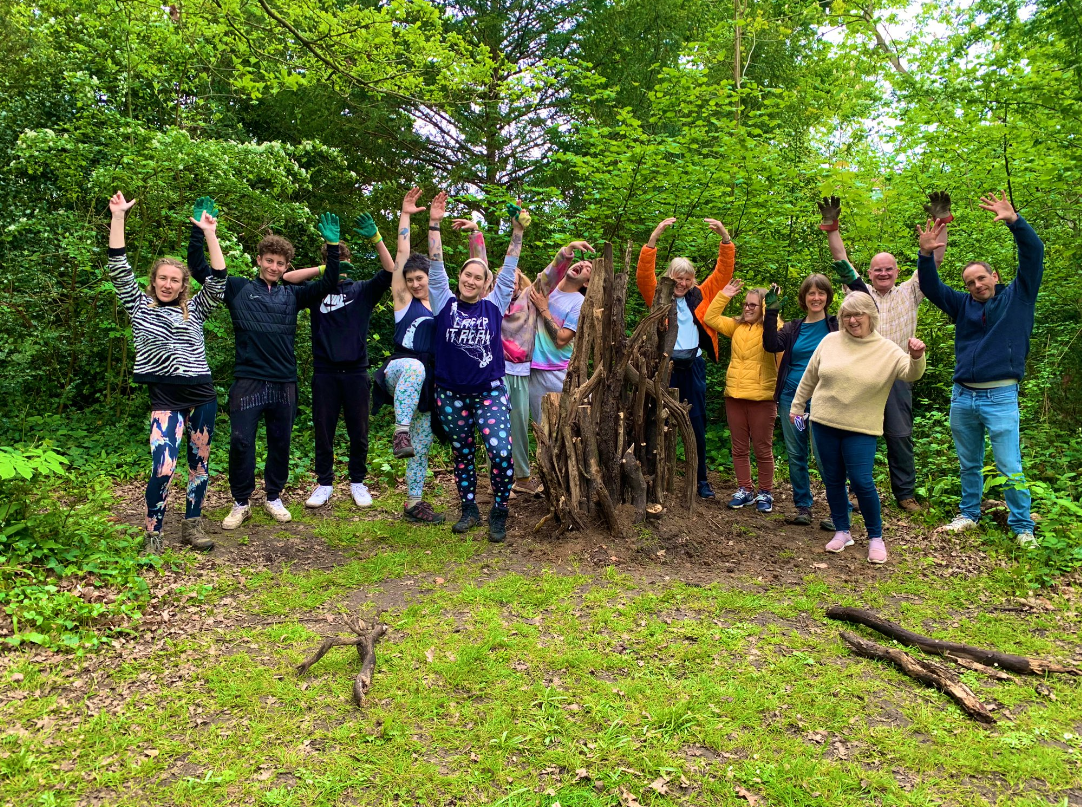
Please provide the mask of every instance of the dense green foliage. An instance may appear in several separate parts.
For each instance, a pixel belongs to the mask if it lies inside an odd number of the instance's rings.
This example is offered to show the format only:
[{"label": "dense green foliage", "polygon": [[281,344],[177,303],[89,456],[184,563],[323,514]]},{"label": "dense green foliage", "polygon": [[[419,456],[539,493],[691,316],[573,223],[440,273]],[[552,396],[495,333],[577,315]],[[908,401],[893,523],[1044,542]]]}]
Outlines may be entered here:
[{"label": "dense green foliage", "polygon": [[[488,224],[490,254],[502,251],[501,203],[516,197],[535,212],[522,263],[532,273],[570,236],[640,245],[659,218],[679,218],[660,245],[662,258],[686,254],[706,273],[716,248],[700,218],[720,217],[737,237],[739,275],[753,283],[779,282],[792,298],[801,278],[828,265],[812,202],[819,194],[836,193],[844,200],[843,234],[859,269],[880,249],[897,254],[905,275],[915,267],[915,236],[925,192],[945,187],[956,201],[944,276],[957,285],[963,260],[979,257],[1013,277],[1013,245],[1007,231],[975,206],[978,194],[1003,187],[1047,244],[1047,265],[1023,399],[1025,453],[1046,530],[1052,571],[1079,564],[1078,469],[1082,462],[1082,286],[1077,267],[1082,250],[1082,56],[1079,18],[1055,0],[985,0],[924,4],[739,0],[732,9],[696,0],[606,0],[331,3],[321,0],[196,1],[172,7],[134,2],[0,0],[0,307],[0,440],[30,451],[43,442],[75,463],[107,427],[106,455],[128,456],[114,444],[139,431],[146,394],[131,385],[132,334],[104,272],[108,196],[118,189],[139,200],[128,222],[129,252],[140,276],[155,256],[183,253],[190,204],[198,195],[212,194],[224,214],[220,230],[231,273],[251,273],[253,247],[268,230],[284,234],[298,245],[298,266],[317,262],[317,214],[331,209],[345,220],[369,210],[388,234],[403,191],[413,184],[452,191],[455,214],[476,213]],[[925,304],[918,333],[929,343],[929,373],[917,388],[923,493],[944,509],[957,493],[957,471],[945,418],[953,357],[951,325]],[[222,392],[231,380],[232,336],[228,316],[220,310],[208,326],[208,356]],[[382,310],[373,327],[386,345],[391,317]],[[462,239],[447,234],[451,259],[466,252]],[[724,452],[720,422],[711,441],[715,458]],[[357,265],[374,271],[373,256],[359,249]],[[303,346],[299,355],[303,383],[311,360]],[[711,369],[711,389],[719,389],[723,366]],[[73,422],[85,441],[60,435]]]}]

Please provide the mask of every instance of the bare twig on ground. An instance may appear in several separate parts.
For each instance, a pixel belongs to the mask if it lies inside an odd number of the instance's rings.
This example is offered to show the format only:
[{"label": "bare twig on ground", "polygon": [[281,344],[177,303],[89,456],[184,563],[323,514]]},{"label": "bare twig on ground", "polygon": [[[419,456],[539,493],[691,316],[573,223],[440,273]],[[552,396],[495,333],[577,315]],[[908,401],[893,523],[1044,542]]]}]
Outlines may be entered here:
[{"label": "bare twig on ground", "polygon": [[360,707],[364,704],[367,692],[371,688],[375,662],[375,644],[388,632],[389,626],[380,621],[380,614],[370,623],[358,618],[346,618],[345,627],[355,634],[354,637],[331,636],[325,639],[312,655],[297,667],[298,674],[304,674],[332,648],[340,646],[356,646],[361,663],[361,667],[355,679],[352,692],[355,703]]}]

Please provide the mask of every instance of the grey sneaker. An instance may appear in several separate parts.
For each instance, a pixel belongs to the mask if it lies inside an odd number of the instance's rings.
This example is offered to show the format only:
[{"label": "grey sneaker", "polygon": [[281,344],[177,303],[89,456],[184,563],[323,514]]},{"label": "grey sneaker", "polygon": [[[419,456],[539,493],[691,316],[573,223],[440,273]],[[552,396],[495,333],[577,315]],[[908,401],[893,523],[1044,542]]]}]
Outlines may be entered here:
[{"label": "grey sneaker", "polygon": [[238,528],[242,523],[252,516],[250,504],[240,504],[234,503],[231,511],[223,521],[221,526],[223,530],[230,530]]},{"label": "grey sneaker", "polygon": [[161,531],[146,531],[144,538],[144,553],[156,555],[160,555],[164,548],[164,540]]},{"label": "grey sneaker", "polygon": [[1014,535],[1019,546],[1025,549],[1035,549],[1039,545],[1033,533],[1031,532],[1021,532]]}]

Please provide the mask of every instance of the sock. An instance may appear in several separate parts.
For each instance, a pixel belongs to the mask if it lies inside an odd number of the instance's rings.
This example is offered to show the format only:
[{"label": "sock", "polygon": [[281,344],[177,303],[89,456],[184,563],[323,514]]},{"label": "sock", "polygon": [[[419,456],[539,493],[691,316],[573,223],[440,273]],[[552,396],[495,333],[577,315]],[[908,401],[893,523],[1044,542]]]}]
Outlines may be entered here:
[{"label": "sock", "polygon": [[416,497],[408,496],[406,499],[406,510],[411,508],[422,501],[422,497]]},{"label": "sock", "polygon": [[395,424],[395,434],[402,432],[409,432],[410,427],[407,423],[407,425]]}]

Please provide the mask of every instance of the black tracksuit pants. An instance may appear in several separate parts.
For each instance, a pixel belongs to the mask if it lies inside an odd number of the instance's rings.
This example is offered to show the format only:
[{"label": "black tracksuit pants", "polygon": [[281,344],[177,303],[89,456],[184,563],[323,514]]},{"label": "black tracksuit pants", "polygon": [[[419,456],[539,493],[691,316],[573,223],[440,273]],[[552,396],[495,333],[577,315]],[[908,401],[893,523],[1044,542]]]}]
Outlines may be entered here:
[{"label": "black tracksuit pants", "polygon": [[366,370],[316,372],[312,378],[313,420],[315,435],[315,468],[319,484],[329,486],[334,484],[334,440],[339,414],[344,412],[345,425],[350,444],[348,474],[352,483],[362,483],[366,478],[369,437],[370,383]]}]

